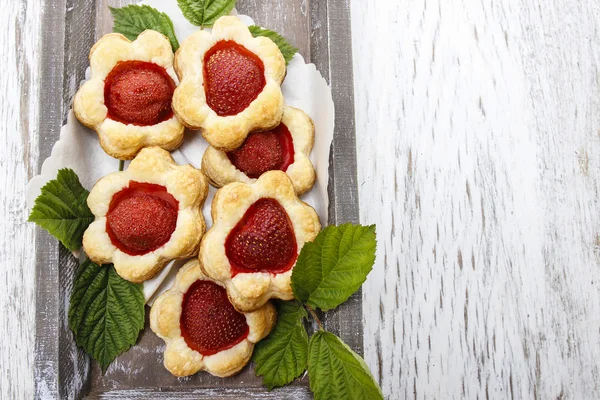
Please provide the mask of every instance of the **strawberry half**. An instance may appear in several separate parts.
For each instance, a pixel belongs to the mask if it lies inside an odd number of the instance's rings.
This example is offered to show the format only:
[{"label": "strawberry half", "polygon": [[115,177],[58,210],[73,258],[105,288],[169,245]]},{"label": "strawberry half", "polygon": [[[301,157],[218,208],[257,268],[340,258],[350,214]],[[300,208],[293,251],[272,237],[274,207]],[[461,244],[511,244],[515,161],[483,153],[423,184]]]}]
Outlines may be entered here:
[{"label": "strawberry half", "polygon": [[178,201],[169,194],[164,186],[146,183],[131,181],[128,187],[115,194],[111,201],[106,221],[106,230],[112,243],[118,248],[127,254],[134,255],[141,255],[157,249],[168,242],[176,227],[178,215]]},{"label": "strawberry half", "polygon": [[261,59],[243,46],[233,41],[220,41],[205,53],[203,73],[205,85],[206,102],[219,116],[228,116],[235,115],[247,108],[254,99],[256,99],[265,86],[264,65]]},{"label": "strawberry half", "polygon": [[214,282],[203,280],[198,280],[190,286],[184,296],[180,321],[180,326],[183,338],[189,347],[205,356],[212,355],[235,346],[248,336],[249,328],[244,314],[237,311],[230,303],[225,289]]},{"label": "strawberry half", "polygon": [[105,104],[108,110],[108,118],[127,124],[142,126],[154,125],[171,118],[173,114],[171,106],[173,93],[176,87],[175,83],[164,68],[154,63],[139,61],[120,61],[105,78],[104,97]]},{"label": "strawberry half", "polygon": [[287,127],[283,123],[273,129],[268,131],[251,133],[247,138],[240,148],[226,154],[234,166],[250,178],[257,178],[265,172],[272,170],[280,170],[285,172],[290,165],[294,162],[294,147],[292,137]]},{"label": "strawberry half", "polygon": [[231,231],[225,242],[225,251],[232,269],[232,277],[239,273],[268,272],[275,274],[287,271],[294,265],[297,257],[297,244],[292,224],[286,210],[273,198],[262,198],[251,205],[242,218]]}]

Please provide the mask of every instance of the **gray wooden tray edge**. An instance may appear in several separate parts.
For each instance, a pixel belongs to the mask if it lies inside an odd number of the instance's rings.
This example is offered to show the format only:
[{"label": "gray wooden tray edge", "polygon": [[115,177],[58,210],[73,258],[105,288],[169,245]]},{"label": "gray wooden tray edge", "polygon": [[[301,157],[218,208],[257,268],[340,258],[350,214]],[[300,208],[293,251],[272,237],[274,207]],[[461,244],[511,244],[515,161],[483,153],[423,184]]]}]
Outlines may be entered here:
[{"label": "gray wooden tray edge", "polygon": [[[73,273],[78,262],[44,230],[38,229],[36,235],[36,338],[34,367],[36,398],[79,398],[89,394],[94,397],[141,398],[152,394],[153,398],[274,398],[312,398],[306,385],[287,387],[271,392],[255,387],[197,389],[172,391],[167,388],[133,390],[122,390],[100,393],[90,393],[90,362],[86,355],[76,349],[67,324],[68,294],[71,290]],[[306,54],[331,85],[335,107],[335,132],[331,155],[329,189],[330,209],[330,223],[358,222],[359,216],[357,192],[350,12],[348,0],[328,0],[310,3],[310,55]],[[76,65],[71,58],[72,51],[88,51],[74,48],[79,41],[70,41],[81,34],[72,22],[74,5],[72,0],[54,0],[51,4],[45,3],[42,18],[42,51],[40,71],[41,83],[39,133],[39,170],[58,138],[71,102],[73,87],[68,82],[80,82],[86,65]],[[357,293],[338,309],[323,316],[326,328],[338,334],[360,355],[363,350],[361,294]],[[80,11],[95,18],[96,6],[94,0],[76,4]],[[239,4],[240,11],[246,11]]]}]

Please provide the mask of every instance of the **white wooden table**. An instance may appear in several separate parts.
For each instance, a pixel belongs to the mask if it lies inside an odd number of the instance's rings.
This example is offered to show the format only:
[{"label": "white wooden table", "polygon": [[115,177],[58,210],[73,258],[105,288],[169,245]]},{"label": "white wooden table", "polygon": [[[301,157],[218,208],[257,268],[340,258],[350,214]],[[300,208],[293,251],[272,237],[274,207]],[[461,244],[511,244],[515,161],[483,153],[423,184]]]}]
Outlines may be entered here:
[{"label": "white wooden table", "polygon": [[[364,289],[365,357],[388,398],[562,398],[581,399],[600,398],[600,4],[595,0],[512,1],[428,0],[400,1],[352,0],[352,20],[361,221],[378,224],[378,262]],[[39,85],[39,18],[43,7],[35,0],[11,0],[4,4],[0,29],[2,73],[0,79],[0,156],[2,265],[0,269],[0,397],[10,399],[33,397],[34,291],[34,227],[26,222],[24,193],[27,181],[37,173],[37,130]]]}]

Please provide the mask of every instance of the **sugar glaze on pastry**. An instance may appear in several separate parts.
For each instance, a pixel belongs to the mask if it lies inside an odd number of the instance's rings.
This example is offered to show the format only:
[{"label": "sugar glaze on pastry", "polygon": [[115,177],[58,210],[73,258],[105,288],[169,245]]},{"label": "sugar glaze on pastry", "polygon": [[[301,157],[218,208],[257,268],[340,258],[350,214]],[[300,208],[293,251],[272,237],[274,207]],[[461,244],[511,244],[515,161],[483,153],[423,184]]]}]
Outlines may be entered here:
[{"label": "sugar glaze on pastry", "polygon": [[318,216],[313,208],[298,199],[289,177],[283,171],[270,171],[265,173],[252,184],[238,183],[231,183],[218,190],[212,202],[212,217],[214,225],[206,234],[202,242],[199,255],[200,265],[206,275],[224,284],[233,305],[240,311],[251,311],[260,307],[272,298],[287,300],[294,298],[290,284],[291,274],[299,252],[304,243],[312,241],[318,233],[321,227]]},{"label": "sugar glaze on pastry", "polygon": [[74,113],[81,123],[97,132],[102,148],[110,155],[119,159],[132,159],[142,147],[157,146],[167,150],[173,150],[179,147],[183,139],[184,128],[172,111],[172,98],[178,79],[173,68],[173,52],[168,38],[156,31],[146,30],[140,34],[136,40],[132,42],[119,33],[111,33],[104,36],[90,50],[90,60],[91,78],[83,84],[75,96],[73,106]]},{"label": "sugar glaze on pastry", "polygon": [[280,86],[286,73],[285,60],[278,47],[271,39],[264,37],[253,37],[247,26],[234,16],[223,16],[216,21],[210,33],[204,30],[200,30],[185,39],[176,54],[174,67],[181,82],[175,91],[173,99],[173,109],[183,124],[192,129],[200,129],[204,137],[211,146],[223,151],[230,151],[240,146],[251,131],[268,129],[277,126],[282,118],[283,108],[283,97]]},{"label": "sugar glaze on pastry", "polygon": [[229,153],[218,150],[213,147],[208,147],[204,154],[202,161],[202,169],[214,186],[220,187],[233,182],[254,183],[259,176],[266,171],[278,169],[286,172],[292,183],[297,194],[301,195],[311,189],[314,184],[316,177],[314,168],[309,158],[314,142],[314,125],[309,116],[301,110],[286,105],[281,123],[277,128],[267,131],[251,133],[241,147]]},{"label": "sugar glaze on pastry", "polygon": [[194,259],[187,263],[178,273],[173,287],[157,298],[152,307],[150,314],[150,325],[152,330],[165,341],[164,366],[175,376],[188,376],[204,370],[216,376],[227,377],[239,372],[250,360],[255,344],[269,334],[275,324],[276,316],[275,307],[269,302],[252,312],[242,313],[235,310],[230,304],[223,286],[205,275],[200,268],[198,260]]},{"label": "sugar glaze on pastry", "polygon": [[83,237],[83,247],[90,260],[100,264],[113,263],[118,274],[130,282],[142,282],[153,277],[171,260],[186,258],[197,254],[202,236],[205,230],[205,223],[201,210],[208,192],[208,182],[203,173],[188,165],[178,166],[168,152],[157,147],[143,148],[126,170],[112,173],[100,179],[91,190],[87,200],[88,205],[96,219],[86,230]]}]

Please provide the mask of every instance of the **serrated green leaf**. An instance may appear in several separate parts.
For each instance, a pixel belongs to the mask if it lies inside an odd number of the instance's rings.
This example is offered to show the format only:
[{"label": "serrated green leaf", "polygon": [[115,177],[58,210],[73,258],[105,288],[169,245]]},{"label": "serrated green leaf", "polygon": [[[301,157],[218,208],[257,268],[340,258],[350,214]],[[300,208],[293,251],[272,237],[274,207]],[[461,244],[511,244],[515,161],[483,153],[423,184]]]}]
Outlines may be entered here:
[{"label": "serrated green leaf", "polygon": [[81,248],[83,234],[89,225],[94,220],[94,216],[88,207],[86,202],[89,192],[83,187],[74,171],[70,169],[62,169],[58,171],[57,178],[48,182],[41,188],[41,193],[37,198],[28,219],[29,222],[34,222],[54,236],[67,248],[73,252]]},{"label": "serrated green leaf", "polygon": [[286,62],[286,65],[292,60],[293,56],[297,53],[298,49],[290,44],[287,39],[282,36],[276,32],[271,30],[264,29],[258,26],[252,25],[254,26],[249,26],[249,30],[254,37],[262,36],[267,37],[273,41],[279,48]]},{"label": "serrated green leaf", "polygon": [[235,6],[237,0],[178,0],[178,4],[183,14],[189,22],[196,26],[205,27],[211,27],[220,16],[228,15]]},{"label": "serrated green leaf", "polygon": [[253,360],[256,364],[256,376],[263,376],[263,382],[270,390],[290,383],[307,369],[308,337],[303,322],[307,315],[303,307],[297,302],[276,301],[278,318],[276,326],[269,336],[257,344],[254,351]]},{"label": "serrated green leaf", "polygon": [[319,331],[311,337],[309,347],[308,369],[310,386],[316,400],[324,399],[329,400],[341,399],[346,400],[370,400],[383,399],[381,389],[370,372],[368,367],[362,358],[348,347],[341,339],[331,333],[323,331]]},{"label": "serrated green leaf", "polygon": [[101,266],[87,260],[78,268],[70,301],[69,314],[69,328],[73,331],[77,345],[84,349],[91,357],[98,361],[104,372],[112,361],[119,355],[135,344],[140,332],[144,326],[145,312],[144,307],[145,301],[141,284],[134,284],[125,280],[118,275],[112,265],[105,265]]},{"label": "serrated green leaf", "polygon": [[174,53],[179,48],[179,44],[175,34],[172,21],[168,15],[154,8],[147,5],[129,5],[119,8],[109,7],[114,21],[113,31],[122,34],[132,41],[136,39],[139,34],[148,29],[157,31],[168,37]]},{"label": "serrated green leaf", "polygon": [[291,276],[291,285],[296,299],[313,307],[326,311],[334,308],[348,299],[364,282],[374,263],[376,246],[375,225],[367,226],[348,224],[337,226],[329,226],[319,233],[313,242],[305,244],[300,253]]}]

